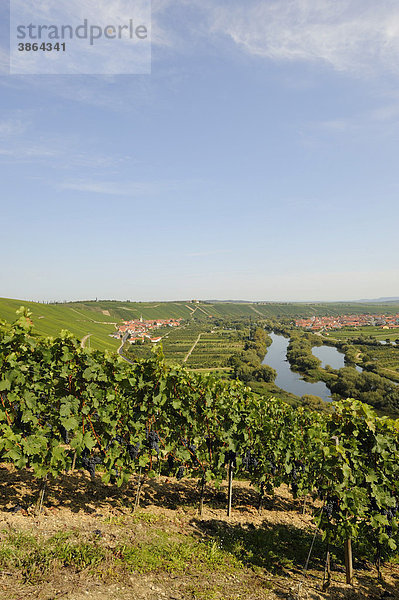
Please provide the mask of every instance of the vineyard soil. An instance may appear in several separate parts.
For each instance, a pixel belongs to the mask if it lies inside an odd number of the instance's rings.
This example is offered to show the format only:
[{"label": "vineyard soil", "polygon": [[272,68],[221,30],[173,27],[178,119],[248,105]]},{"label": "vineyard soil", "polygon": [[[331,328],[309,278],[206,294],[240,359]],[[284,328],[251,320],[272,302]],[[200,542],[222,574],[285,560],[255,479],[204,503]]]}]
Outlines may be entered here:
[{"label": "vineyard soil", "polygon": [[267,497],[261,516],[257,510],[258,494],[247,482],[234,482],[234,515],[228,520],[225,509],[226,495],[225,483],[219,490],[211,486],[207,489],[203,517],[199,517],[197,508],[198,490],[193,480],[184,479],[180,482],[162,476],[145,482],[140,509],[132,515],[131,506],[136,487],[135,477],[123,489],[101,484],[98,478],[93,484],[81,470],[70,473],[49,484],[42,514],[35,518],[33,509],[39,487],[29,471],[17,471],[5,463],[0,468],[0,593],[3,600],[48,600],[58,598],[69,600],[162,600],[212,600],[265,599],[276,600],[303,599],[322,600],[399,598],[399,566],[384,566],[385,586],[377,586],[375,568],[366,562],[355,564],[357,578],[354,590],[344,584],[344,575],[339,551],[332,573],[333,583],[327,594],[321,592],[326,547],[317,533],[306,579],[302,571],[315,533],[310,513],[303,515],[300,500],[294,500],[285,485],[278,489],[274,499]]}]

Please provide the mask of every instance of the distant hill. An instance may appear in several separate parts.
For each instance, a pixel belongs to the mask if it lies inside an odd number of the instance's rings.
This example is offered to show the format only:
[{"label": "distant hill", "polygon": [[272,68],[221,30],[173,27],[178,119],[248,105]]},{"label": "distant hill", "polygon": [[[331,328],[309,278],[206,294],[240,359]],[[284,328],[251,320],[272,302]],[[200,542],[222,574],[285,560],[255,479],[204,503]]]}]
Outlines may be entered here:
[{"label": "distant hill", "polygon": [[377,301],[326,303],[267,303],[212,301],[202,302],[181,301],[169,302],[128,302],[104,300],[96,301],[85,301],[55,304],[45,304],[4,298],[0,298],[0,319],[10,322],[16,319],[16,310],[22,305],[30,309],[32,313],[35,330],[38,334],[56,336],[63,329],[67,329],[80,339],[91,333],[90,346],[104,350],[116,350],[119,342],[109,336],[115,329],[115,325],[123,321],[142,317],[146,319],[169,318],[178,318],[189,319],[193,317],[204,320],[215,318],[293,318],[304,316],[373,313],[378,314],[399,312],[399,299],[381,299],[379,305]]},{"label": "distant hill", "polygon": [[357,301],[357,302],[362,303],[398,303],[399,301],[399,297],[380,297],[382,298],[374,299],[362,299]]}]

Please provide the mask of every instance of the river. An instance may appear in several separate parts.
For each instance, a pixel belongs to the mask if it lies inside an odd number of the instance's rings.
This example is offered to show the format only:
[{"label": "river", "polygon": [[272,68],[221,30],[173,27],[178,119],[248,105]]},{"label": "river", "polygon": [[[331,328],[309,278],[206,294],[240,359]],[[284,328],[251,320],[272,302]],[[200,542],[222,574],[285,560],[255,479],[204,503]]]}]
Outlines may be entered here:
[{"label": "river", "polygon": [[286,354],[289,340],[283,336],[273,333],[269,335],[272,339],[272,343],[269,347],[263,363],[268,365],[275,369],[277,373],[275,383],[278,387],[298,396],[309,395],[313,395],[321,397],[324,401],[331,401],[331,397],[330,392],[324,382],[311,383],[304,381],[298,373],[292,371],[286,358]]}]

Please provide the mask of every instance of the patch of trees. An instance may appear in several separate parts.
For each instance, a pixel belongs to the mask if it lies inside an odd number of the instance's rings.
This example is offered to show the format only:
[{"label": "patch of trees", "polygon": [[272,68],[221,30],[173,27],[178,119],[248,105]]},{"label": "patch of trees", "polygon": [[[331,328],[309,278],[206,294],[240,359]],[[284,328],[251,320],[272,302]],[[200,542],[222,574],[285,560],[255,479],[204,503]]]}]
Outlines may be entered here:
[{"label": "patch of trees", "polygon": [[233,354],[229,359],[229,364],[232,368],[234,377],[246,383],[255,382],[265,382],[270,383],[274,381],[277,374],[273,368],[267,365],[263,365],[262,362],[267,351],[267,347],[272,343],[271,339],[263,328],[255,327],[250,330],[249,339],[246,340],[243,351]]},{"label": "patch of trees", "polygon": [[310,371],[316,370],[320,368],[321,362],[318,358],[313,355],[312,351],[312,347],[316,345],[321,345],[322,343],[319,337],[312,334],[305,334],[292,332],[291,335],[290,342],[287,349],[287,358],[291,366],[292,370],[302,372],[309,375],[313,375]]},{"label": "patch of trees", "polygon": [[373,406],[381,410],[387,410],[395,413],[399,412],[399,386],[387,379],[382,377],[375,373],[366,371],[359,373],[355,370],[351,368],[346,367],[339,370],[337,378],[330,388],[332,393],[344,398],[351,397]]}]

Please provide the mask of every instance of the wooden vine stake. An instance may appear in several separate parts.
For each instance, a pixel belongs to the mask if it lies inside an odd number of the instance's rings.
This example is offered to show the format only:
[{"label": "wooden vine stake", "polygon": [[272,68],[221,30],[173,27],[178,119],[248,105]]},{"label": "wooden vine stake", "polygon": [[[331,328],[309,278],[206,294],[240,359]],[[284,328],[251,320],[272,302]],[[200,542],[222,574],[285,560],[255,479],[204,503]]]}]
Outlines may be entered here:
[{"label": "wooden vine stake", "polygon": [[228,474],[228,501],[227,516],[229,517],[231,516],[232,504],[232,490],[233,478],[234,468],[231,460],[229,461]]},{"label": "wooden vine stake", "polygon": [[344,548],[345,550],[345,557],[346,579],[346,583],[350,585],[353,585],[353,571],[352,550],[351,539],[349,538],[347,539],[346,539]]},{"label": "wooden vine stake", "polygon": [[264,482],[261,482],[260,487],[259,497],[258,508],[258,514],[261,515],[262,511],[264,496]]},{"label": "wooden vine stake", "polygon": [[139,472],[138,481],[136,491],[135,504],[134,502],[133,513],[139,507],[140,499],[140,495],[142,484],[142,478],[141,480],[142,472],[142,467],[140,467]]},{"label": "wooden vine stake", "polygon": [[35,513],[36,515],[40,515],[42,510],[44,499],[45,494],[47,486],[47,475],[45,475],[41,481],[41,482],[38,499],[37,500],[35,508]]},{"label": "wooden vine stake", "polygon": [[329,540],[328,538],[327,545],[326,556],[326,560],[323,579],[322,591],[326,591],[330,585],[331,583],[331,574],[330,553],[330,547]]},{"label": "wooden vine stake", "polygon": [[205,487],[205,475],[203,475],[201,479],[200,490],[199,510],[199,514],[202,518],[203,512],[204,497]]}]

